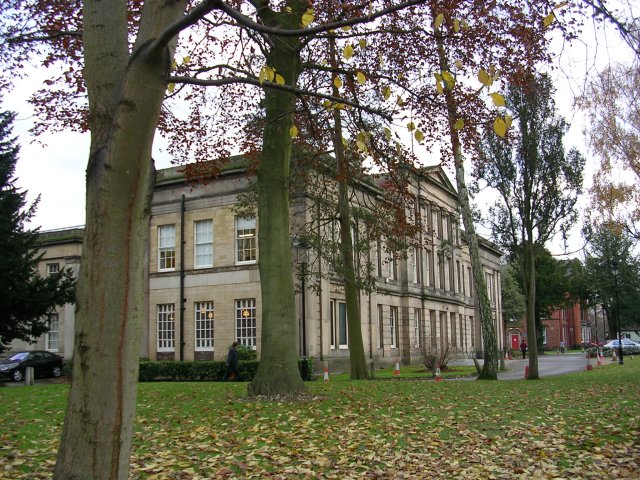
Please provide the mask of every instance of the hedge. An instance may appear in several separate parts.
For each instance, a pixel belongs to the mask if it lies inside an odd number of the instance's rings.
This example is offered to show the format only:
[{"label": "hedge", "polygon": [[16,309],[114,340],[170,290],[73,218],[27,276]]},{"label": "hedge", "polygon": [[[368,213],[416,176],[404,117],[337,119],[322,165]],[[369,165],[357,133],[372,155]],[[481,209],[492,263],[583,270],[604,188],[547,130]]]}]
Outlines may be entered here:
[{"label": "hedge", "polygon": [[[141,361],[139,371],[139,382],[164,381],[224,381],[226,373],[226,361],[196,361],[190,362],[168,361]],[[238,368],[242,381],[252,381],[257,371],[259,363],[257,360],[239,360]],[[306,381],[313,380],[313,359],[299,359],[298,366],[302,378]]]}]

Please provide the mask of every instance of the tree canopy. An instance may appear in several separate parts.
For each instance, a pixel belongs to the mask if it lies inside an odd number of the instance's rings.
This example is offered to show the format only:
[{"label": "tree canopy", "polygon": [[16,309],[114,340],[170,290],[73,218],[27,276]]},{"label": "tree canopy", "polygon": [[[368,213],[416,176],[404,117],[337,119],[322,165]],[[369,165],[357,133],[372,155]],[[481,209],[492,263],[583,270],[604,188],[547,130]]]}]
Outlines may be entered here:
[{"label": "tree canopy", "polygon": [[536,265],[542,246],[556,234],[566,232],[576,219],[575,205],[582,188],[582,175],[585,159],[576,149],[564,152],[563,137],[567,129],[567,122],[556,114],[551,81],[546,75],[535,75],[530,72],[523,84],[509,86],[507,102],[517,127],[505,143],[491,131],[486,135],[481,154],[483,161],[476,165],[475,175],[499,193],[499,199],[489,211],[489,219],[495,239],[505,247],[519,268],[527,305],[527,327],[530,349],[528,379],[538,379],[536,342],[532,340],[539,337],[540,329],[536,327]]},{"label": "tree canopy", "polygon": [[595,227],[585,229],[585,234],[588,242],[585,258],[585,266],[586,274],[592,289],[594,297],[607,313],[611,338],[616,338],[618,329],[615,321],[618,314],[621,328],[637,326],[640,321],[638,317],[637,308],[640,301],[640,286],[638,282],[640,275],[640,257],[634,251],[636,244],[630,234],[616,222],[597,224]]},{"label": "tree canopy", "polygon": [[13,340],[18,339],[28,341],[34,340],[49,330],[49,317],[55,307],[74,302],[75,282],[72,272],[66,269],[43,276],[38,271],[38,264],[43,254],[38,247],[39,229],[28,229],[26,225],[35,212],[37,201],[27,206],[27,191],[19,188],[15,176],[15,167],[18,160],[19,148],[11,134],[11,127],[15,114],[3,111],[0,115],[0,248],[3,253],[4,258],[0,265],[0,289],[3,293],[0,297],[0,353]]},{"label": "tree canopy", "polygon": [[640,78],[640,60],[636,59],[631,65],[616,64],[608,67],[599,72],[587,83],[584,94],[577,99],[577,105],[586,111],[589,122],[585,129],[592,150],[600,159],[600,166],[594,177],[594,183],[591,189],[593,208],[590,222],[619,222],[635,239],[640,239],[640,102],[639,94]]}]

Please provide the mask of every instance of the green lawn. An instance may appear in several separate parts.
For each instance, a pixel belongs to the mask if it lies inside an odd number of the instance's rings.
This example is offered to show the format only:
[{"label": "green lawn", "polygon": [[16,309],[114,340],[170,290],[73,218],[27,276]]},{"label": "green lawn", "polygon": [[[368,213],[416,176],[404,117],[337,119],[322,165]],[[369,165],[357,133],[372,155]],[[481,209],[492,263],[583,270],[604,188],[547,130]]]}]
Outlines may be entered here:
[{"label": "green lawn", "polygon": [[[264,403],[243,401],[247,384],[201,383],[140,383],[138,411],[131,471],[132,479],[287,478],[360,478],[545,479],[560,478],[575,479],[640,478],[640,359],[626,361],[625,365],[608,364],[591,371],[537,381],[488,382],[447,380],[438,383],[424,380],[353,382],[349,381],[309,382],[310,392],[322,399],[303,403]],[[60,433],[67,385],[0,388],[0,479],[49,478]]]}]

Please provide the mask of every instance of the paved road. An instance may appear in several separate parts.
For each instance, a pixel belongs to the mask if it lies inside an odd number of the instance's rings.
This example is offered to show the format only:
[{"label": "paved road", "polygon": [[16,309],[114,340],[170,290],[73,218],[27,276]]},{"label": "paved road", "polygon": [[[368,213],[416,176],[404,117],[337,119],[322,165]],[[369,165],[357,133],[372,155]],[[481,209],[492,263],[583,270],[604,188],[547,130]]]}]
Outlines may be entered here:
[{"label": "paved road", "polygon": [[[586,369],[587,361],[584,354],[578,354],[574,353],[561,355],[552,353],[538,356],[538,365],[539,375],[541,378],[585,370]],[[519,359],[510,360],[505,363],[509,371],[503,372],[499,372],[498,377],[499,380],[509,380],[524,379],[525,366],[529,365],[529,358],[525,360]],[[611,358],[606,358],[604,362],[610,362]],[[596,359],[592,359],[594,365]]]}]

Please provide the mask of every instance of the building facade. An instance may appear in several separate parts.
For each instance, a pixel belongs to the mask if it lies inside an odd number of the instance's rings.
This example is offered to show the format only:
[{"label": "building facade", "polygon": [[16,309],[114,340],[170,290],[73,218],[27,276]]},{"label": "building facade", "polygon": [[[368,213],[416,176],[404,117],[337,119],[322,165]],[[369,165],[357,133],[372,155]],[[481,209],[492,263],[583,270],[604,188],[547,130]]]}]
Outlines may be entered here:
[{"label": "building facade", "polygon": [[[77,276],[79,269],[82,249],[83,227],[70,228],[40,232],[38,244],[42,255],[38,264],[38,274],[43,277],[69,268]],[[58,354],[69,360],[72,356],[75,318],[75,306],[71,304],[66,304],[55,309],[49,317],[50,332],[30,342],[18,340],[11,343],[10,351],[29,350],[47,350]]]},{"label": "building facade", "polygon": [[[260,254],[257,242],[258,222],[254,215],[239,207],[240,198],[251,190],[252,176],[241,167],[229,168],[211,181],[197,184],[188,183],[178,167],[158,171],[151,209],[146,305],[148,320],[144,327],[141,356],[154,360],[223,360],[233,340],[260,351],[262,301],[258,265]],[[420,362],[422,347],[436,343],[449,345],[462,356],[482,356],[482,339],[468,247],[460,230],[457,193],[439,166],[413,172],[410,192],[415,200],[412,214],[421,225],[419,242],[400,256],[389,255],[382,239],[370,243],[364,254],[373,268],[375,289],[360,294],[361,318],[357,319],[361,326],[366,355],[373,366]],[[346,307],[341,281],[323,273],[330,267],[313,253],[296,242],[301,228],[311,222],[308,197],[293,200],[291,209],[293,274],[296,284],[297,328],[299,354],[313,357],[319,369],[323,364],[335,371],[348,369],[349,355]],[[500,251],[490,242],[481,240],[480,248],[500,349],[504,338],[500,289]],[[376,185],[359,185],[354,194],[376,199]]]}]

